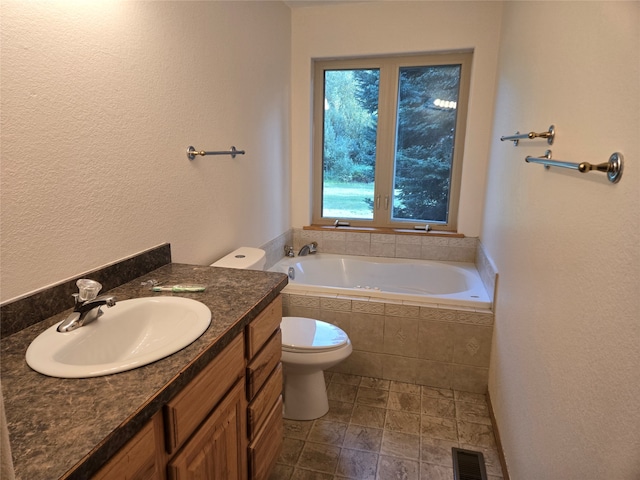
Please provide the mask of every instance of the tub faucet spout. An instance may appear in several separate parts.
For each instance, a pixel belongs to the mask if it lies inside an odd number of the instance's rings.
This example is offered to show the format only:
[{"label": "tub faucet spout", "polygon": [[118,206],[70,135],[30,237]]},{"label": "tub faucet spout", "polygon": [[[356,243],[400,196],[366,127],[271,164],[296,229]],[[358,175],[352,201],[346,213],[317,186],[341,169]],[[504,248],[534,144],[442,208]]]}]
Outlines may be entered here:
[{"label": "tub faucet spout", "polygon": [[308,244],[303,246],[300,250],[298,254],[298,256],[305,256],[309,254],[315,254],[317,251],[317,242],[312,242]]}]

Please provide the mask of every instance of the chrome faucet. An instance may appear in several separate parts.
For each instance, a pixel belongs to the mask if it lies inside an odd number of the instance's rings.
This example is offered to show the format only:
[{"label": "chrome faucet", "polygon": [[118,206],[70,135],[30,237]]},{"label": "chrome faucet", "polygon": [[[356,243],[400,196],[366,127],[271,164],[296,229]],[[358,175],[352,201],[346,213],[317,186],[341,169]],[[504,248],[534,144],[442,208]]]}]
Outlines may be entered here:
[{"label": "chrome faucet", "polygon": [[113,307],[116,303],[116,297],[109,295],[96,296],[102,286],[100,283],[87,279],[81,279],[77,282],[80,292],[73,294],[75,301],[74,311],[57,327],[57,332],[69,332],[88,324],[99,318],[103,313],[101,309],[102,306]]},{"label": "chrome faucet", "polygon": [[300,250],[298,254],[298,256],[305,256],[309,254],[315,254],[317,251],[317,246],[318,246],[317,242],[311,242],[311,243],[304,245]]},{"label": "chrome faucet", "polygon": [[294,251],[294,247],[289,245],[285,245],[284,248],[285,256],[289,257],[293,257],[295,256]]}]

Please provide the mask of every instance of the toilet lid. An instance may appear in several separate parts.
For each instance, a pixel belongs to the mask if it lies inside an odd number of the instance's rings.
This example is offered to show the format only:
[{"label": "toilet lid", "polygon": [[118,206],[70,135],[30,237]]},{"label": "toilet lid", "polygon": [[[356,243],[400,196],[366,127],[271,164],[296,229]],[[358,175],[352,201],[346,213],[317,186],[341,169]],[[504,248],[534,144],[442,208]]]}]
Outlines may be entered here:
[{"label": "toilet lid", "polygon": [[334,350],[343,346],[348,343],[349,339],[346,333],[338,327],[322,321],[301,317],[283,317],[281,324],[283,350],[292,351],[311,351],[316,352],[321,351]]}]

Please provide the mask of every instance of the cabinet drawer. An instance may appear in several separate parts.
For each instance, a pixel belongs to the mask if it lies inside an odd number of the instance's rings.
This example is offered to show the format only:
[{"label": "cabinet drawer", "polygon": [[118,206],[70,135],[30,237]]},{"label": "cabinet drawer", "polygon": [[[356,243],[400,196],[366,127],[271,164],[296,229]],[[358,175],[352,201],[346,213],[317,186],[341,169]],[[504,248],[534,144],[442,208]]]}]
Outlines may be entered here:
[{"label": "cabinet drawer", "polygon": [[247,358],[250,360],[255,356],[272,335],[279,326],[282,320],[282,299],[280,295],[271,303],[251,322],[247,325],[246,330]]},{"label": "cabinet drawer", "polygon": [[156,453],[158,444],[162,437],[162,416],[158,414],[147,423],[138,434],[134,437],[113,457],[109,461],[93,478],[93,480],[158,480],[162,478],[161,474],[162,469],[158,464]]},{"label": "cabinet drawer", "polygon": [[269,340],[260,352],[256,355],[247,368],[247,395],[250,402],[264,384],[269,377],[276,366],[280,362],[282,346],[281,332],[279,329]]},{"label": "cabinet drawer", "polygon": [[278,364],[265,383],[263,387],[257,394],[253,400],[249,405],[247,411],[247,423],[249,440],[253,440],[259,430],[267,417],[272,408],[282,393],[283,378],[282,371],[282,365]]},{"label": "cabinet drawer", "polygon": [[249,480],[267,480],[272,469],[280,453],[283,440],[282,397],[280,396],[271,411],[264,426],[259,432],[255,440],[251,442],[248,448],[249,470]]},{"label": "cabinet drawer", "polygon": [[174,452],[194,431],[222,398],[232,385],[243,376],[244,362],[244,336],[241,334],[216,356],[214,360],[175,397],[166,404],[165,408],[166,444],[168,454]]}]

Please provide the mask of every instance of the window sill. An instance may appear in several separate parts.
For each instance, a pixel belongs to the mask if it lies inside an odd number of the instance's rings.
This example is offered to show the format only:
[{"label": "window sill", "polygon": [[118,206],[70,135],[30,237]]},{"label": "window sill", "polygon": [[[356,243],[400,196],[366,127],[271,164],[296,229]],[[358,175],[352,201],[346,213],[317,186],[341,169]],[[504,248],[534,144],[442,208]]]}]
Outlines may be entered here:
[{"label": "window sill", "polygon": [[343,231],[353,233],[365,233],[382,234],[405,235],[428,236],[438,237],[457,238],[465,238],[465,235],[461,233],[446,231],[430,230],[426,233],[424,230],[404,229],[387,228],[377,227],[360,227],[342,226],[336,227],[332,225],[311,225],[307,226],[303,226],[303,230],[328,231]]}]

